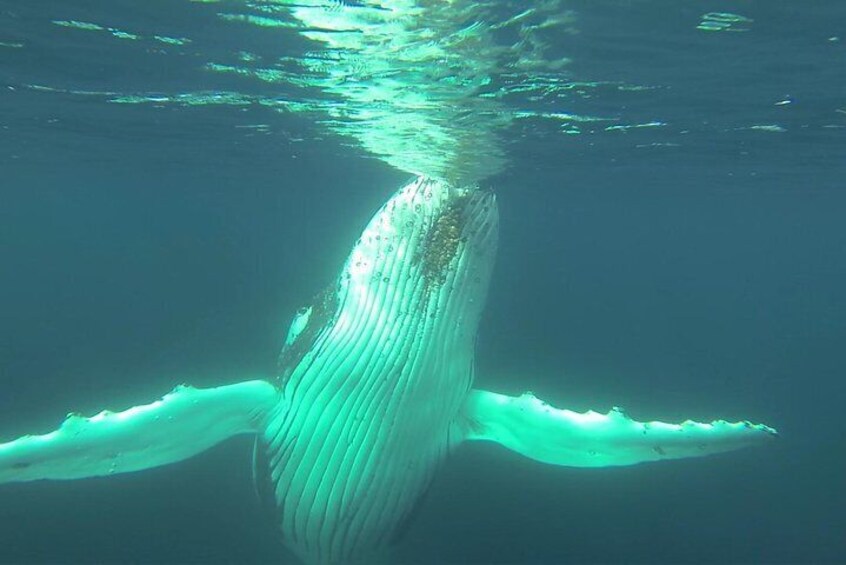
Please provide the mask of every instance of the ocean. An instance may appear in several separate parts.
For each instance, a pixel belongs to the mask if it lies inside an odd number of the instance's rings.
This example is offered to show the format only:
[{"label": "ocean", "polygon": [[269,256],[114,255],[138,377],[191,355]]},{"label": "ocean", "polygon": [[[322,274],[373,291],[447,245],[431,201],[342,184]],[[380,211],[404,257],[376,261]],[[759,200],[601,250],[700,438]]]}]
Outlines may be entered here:
[{"label": "ocean", "polygon": [[[363,226],[392,192],[417,173],[447,175],[494,190],[500,206],[500,248],[477,341],[476,386],[515,395],[528,390],[553,405],[581,411],[621,406],[636,420],[761,421],[780,430],[773,444],[704,458],[595,469],[548,466],[487,443],[461,445],[436,477],[391,558],[396,563],[830,563],[846,562],[846,453],[843,420],[846,326],[846,4],[834,1],[695,1],[381,2],[0,0],[0,441],[55,429],[69,411],[88,415],[153,401],[180,383],[209,387],[272,374],[292,315],[335,276]],[[240,436],[187,461],[147,471],[74,481],[14,483],[0,486],[0,563],[296,563],[258,503],[252,483],[252,440]],[[362,43],[370,28],[325,31],[291,11],[296,3],[337,19],[372,6],[415,5],[423,14],[390,37],[426,26],[425,41],[416,37],[395,51]],[[441,50],[395,61],[414,42]],[[458,39],[431,46],[445,29]]]}]

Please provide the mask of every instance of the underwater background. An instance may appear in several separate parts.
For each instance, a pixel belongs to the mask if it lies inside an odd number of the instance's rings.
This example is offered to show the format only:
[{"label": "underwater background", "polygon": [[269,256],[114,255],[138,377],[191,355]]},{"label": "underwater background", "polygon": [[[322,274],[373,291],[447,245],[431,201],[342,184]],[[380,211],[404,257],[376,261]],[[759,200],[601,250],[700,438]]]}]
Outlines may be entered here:
[{"label": "underwater background", "polygon": [[[338,17],[376,2],[252,2],[0,0],[0,440],[53,429],[69,410],[89,414],[151,401],[182,382],[204,387],[271,374],[290,319],[337,271],[370,215],[414,172],[446,174],[495,189],[501,209],[500,250],[477,348],[477,386],[510,394],[530,390],[551,404],[576,410],[623,408],[635,419],[750,419],[777,427],[781,438],[769,446],[705,458],[607,469],[573,469],[543,465],[489,444],[462,445],[437,477],[394,555],[396,562],[421,563],[821,563],[846,561],[846,361],[846,4],[835,1],[729,1],[417,2],[433,29],[459,38],[438,46],[443,52],[362,73],[358,61],[376,58],[367,44],[312,46],[343,35],[311,36],[315,24],[290,16],[291,4],[313,6]],[[80,481],[13,484],[0,486],[0,563],[295,563],[259,510],[251,481],[251,439],[239,437],[184,463],[140,473]],[[405,101],[404,95],[437,89],[431,104]],[[456,56],[442,76],[426,66]]]}]

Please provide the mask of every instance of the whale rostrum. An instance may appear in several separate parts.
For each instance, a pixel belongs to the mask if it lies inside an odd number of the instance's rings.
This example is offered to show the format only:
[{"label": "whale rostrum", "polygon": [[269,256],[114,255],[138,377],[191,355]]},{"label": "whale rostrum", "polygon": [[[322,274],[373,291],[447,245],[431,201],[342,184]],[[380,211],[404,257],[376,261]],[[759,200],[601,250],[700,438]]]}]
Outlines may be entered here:
[{"label": "whale rostrum", "polygon": [[253,434],[256,438],[256,483],[270,504],[285,543],[306,563],[342,563],[367,560],[385,550],[446,457],[463,442],[482,440],[496,443],[532,459],[558,466],[602,467],[707,455],[766,442],[777,434],[773,428],[748,422],[637,422],[619,410],[580,413],[552,407],[529,393],[514,397],[474,388],[474,344],[491,274],[498,237],[498,209],[493,193],[473,187],[457,187],[436,179],[419,177],[402,187],[379,209],[355,244],[336,280],[293,318],[274,377],[207,389],[179,386],[159,400],[118,412],[105,411],[88,418],[72,414],[54,431],[0,444],[0,482],[82,478],[143,470],[187,459],[236,434]]}]

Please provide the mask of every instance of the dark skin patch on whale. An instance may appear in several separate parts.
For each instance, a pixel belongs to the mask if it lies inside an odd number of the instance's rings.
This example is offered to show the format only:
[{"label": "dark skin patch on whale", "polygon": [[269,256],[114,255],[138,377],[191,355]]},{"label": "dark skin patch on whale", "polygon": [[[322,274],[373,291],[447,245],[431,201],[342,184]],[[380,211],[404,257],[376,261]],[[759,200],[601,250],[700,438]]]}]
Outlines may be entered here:
[{"label": "dark skin patch on whale", "polygon": [[282,385],[286,382],[293,370],[313,347],[322,330],[327,327],[337,312],[338,306],[338,297],[335,285],[329,285],[321,292],[316,295],[311,306],[312,310],[305,328],[290,345],[286,345],[280,353],[277,364],[278,370],[278,385]]},{"label": "dark skin patch on whale", "polygon": [[449,266],[456,254],[461,241],[464,222],[464,209],[468,201],[466,197],[453,200],[434,221],[424,237],[424,241],[414,260],[420,263],[424,279],[426,295],[436,289],[445,282]]}]

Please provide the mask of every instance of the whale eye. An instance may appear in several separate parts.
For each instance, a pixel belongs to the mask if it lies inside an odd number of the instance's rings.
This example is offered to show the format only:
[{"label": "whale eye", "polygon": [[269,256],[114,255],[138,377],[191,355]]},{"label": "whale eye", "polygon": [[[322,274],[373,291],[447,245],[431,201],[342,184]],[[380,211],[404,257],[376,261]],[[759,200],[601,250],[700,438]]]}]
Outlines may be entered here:
[{"label": "whale eye", "polygon": [[303,307],[298,310],[290,326],[285,342],[288,347],[295,342],[300,335],[306,328],[313,309],[310,305],[309,307]]}]

